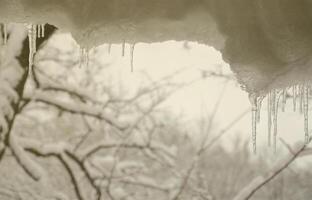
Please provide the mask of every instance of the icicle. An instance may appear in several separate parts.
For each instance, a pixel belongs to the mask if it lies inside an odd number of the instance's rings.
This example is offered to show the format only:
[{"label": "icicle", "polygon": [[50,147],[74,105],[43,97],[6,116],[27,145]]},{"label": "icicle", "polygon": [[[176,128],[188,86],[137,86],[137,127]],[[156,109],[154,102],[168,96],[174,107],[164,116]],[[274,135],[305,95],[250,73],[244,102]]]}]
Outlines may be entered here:
[{"label": "icicle", "polygon": [[37,25],[32,25],[32,42],[34,54],[37,52],[36,46],[37,34]]},{"label": "icicle", "polygon": [[112,53],[111,52],[111,49],[112,45],[110,42],[108,45],[108,54]]},{"label": "icicle", "polygon": [[83,62],[83,50],[84,52],[83,48],[80,47],[79,52],[80,50],[79,61],[79,68],[82,68]]},{"label": "icicle", "polygon": [[90,66],[89,65],[89,49],[85,49],[85,57],[86,67]]},{"label": "icicle", "polygon": [[80,48],[80,67],[81,69],[82,65],[85,65],[87,68],[89,64],[89,51],[85,48]]},{"label": "icicle", "polygon": [[123,40],[122,47],[122,57],[124,57],[125,53],[125,40]]},{"label": "icicle", "polygon": [[6,45],[7,43],[8,38],[7,33],[7,24],[4,23],[2,27],[3,27],[3,31],[2,29],[3,33],[3,44]]},{"label": "icicle", "polygon": [[271,123],[272,125],[271,116],[272,114],[271,109],[272,111],[271,102],[271,91],[268,95],[267,100],[268,100],[267,104],[268,112],[268,146],[271,146]]},{"label": "icicle", "polygon": [[264,100],[264,96],[260,96],[257,100],[257,123],[261,122],[260,121],[260,116],[261,112],[260,114],[263,98]]},{"label": "icicle", "polygon": [[257,132],[256,134],[257,128],[256,129],[257,121],[257,96],[254,94],[250,94],[249,97],[251,103],[252,109],[252,139],[253,151],[256,155],[256,136]]},{"label": "icicle", "polygon": [[130,48],[131,63],[131,72],[133,72],[133,68],[134,64],[133,66],[134,60],[134,55],[135,43],[131,44],[131,48],[130,46],[131,50]]},{"label": "icicle", "polygon": [[41,25],[37,25],[37,38],[41,38]]},{"label": "icicle", "polygon": [[41,37],[44,38],[45,36],[45,24],[42,24],[40,25],[41,29]]},{"label": "icicle", "polygon": [[287,97],[287,89],[283,89],[282,94],[283,98],[282,99],[282,112],[285,112],[285,109]]},{"label": "icicle", "polygon": [[304,101],[303,94],[304,96],[303,87],[301,84],[299,87],[300,102],[300,112],[302,115],[303,109],[303,99]]},{"label": "icicle", "polygon": [[296,106],[297,92],[297,86],[296,85],[292,87],[293,93],[293,109],[295,113],[296,110]]},{"label": "icicle", "polygon": [[304,128],[305,138],[305,142],[308,143],[309,141],[309,132],[308,128],[309,130],[308,121],[308,112],[309,96],[309,87],[310,86],[306,85],[304,87],[304,109],[303,107],[304,111]]},{"label": "icicle", "polygon": [[278,107],[279,97],[276,92],[276,90],[273,90],[273,95],[272,102],[273,108],[272,106],[273,122],[273,128],[274,126],[273,133],[273,142],[274,152],[276,152],[277,140],[277,121]]},{"label": "icicle", "polygon": [[34,61],[34,56],[36,52],[36,36],[37,38],[36,31],[36,26],[31,24],[29,24],[28,26],[27,24],[28,32],[29,49],[29,67],[28,71],[30,76],[32,73],[32,69]]},{"label": "icicle", "polygon": [[274,115],[276,107],[275,103],[276,99],[276,91],[274,88],[271,92],[271,103],[272,115]]}]

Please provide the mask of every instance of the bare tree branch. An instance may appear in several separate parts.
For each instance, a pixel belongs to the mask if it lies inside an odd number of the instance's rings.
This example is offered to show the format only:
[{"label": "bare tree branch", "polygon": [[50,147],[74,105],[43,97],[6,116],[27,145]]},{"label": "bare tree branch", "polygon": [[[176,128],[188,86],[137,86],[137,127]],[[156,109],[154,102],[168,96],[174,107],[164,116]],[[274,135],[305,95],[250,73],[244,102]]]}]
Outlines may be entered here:
[{"label": "bare tree branch", "polygon": [[32,100],[37,101],[48,104],[49,105],[54,106],[64,111],[66,111],[75,114],[79,114],[88,116],[96,118],[102,120],[106,121],[109,124],[121,130],[123,130],[128,127],[127,126],[126,124],[120,122],[112,116],[109,116],[109,114],[106,114],[99,108],[80,103],[68,102],[62,101],[56,98],[54,98],[45,93],[37,91],[34,95],[30,96],[31,95],[22,97],[26,100]]},{"label": "bare tree branch", "polygon": [[288,156],[284,159],[279,162],[271,169],[264,174],[253,179],[246,187],[239,192],[233,200],[248,200],[259,190],[265,185],[271,181],[283,171],[293,162],[294,162],[299,155],[305,150],[308,144],[303,144],[298,149],[294,151]]}]

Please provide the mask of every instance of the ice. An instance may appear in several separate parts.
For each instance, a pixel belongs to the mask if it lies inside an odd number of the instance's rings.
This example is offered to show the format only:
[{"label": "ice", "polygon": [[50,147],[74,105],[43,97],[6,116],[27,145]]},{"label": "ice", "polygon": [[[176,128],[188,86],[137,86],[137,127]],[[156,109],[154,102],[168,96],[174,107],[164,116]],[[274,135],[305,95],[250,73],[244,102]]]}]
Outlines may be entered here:
[{"label": "ice", "polygon": [[40,25],[41,29],[40,27],[41,31],[41,37],[44,38],[45,36],[45,24],[42,24]]},{"label": "ice", "polygon": [[285,112],[285,109],[287,97],[287,88],[285,89],[283,89],[282,94],[282,111]]},{"label": "ice", "polygon": [[278,119],[278,112],[279,100],[280,96],[278,92],[275,89],[274,91],[274,95],[273,93],[274,99],[273,104],[274,109],[273,114],[273,127],[274,125],[273,134],[273,144],[274,152],[276,152],[277,148],[277,139],[278,129],[277,127],[278,123],[277,125]]},{"label": "ice", "polygon": [[[280,110],[285,111],[286,109],[287,93],[290,88],[292,93],[293,109],[295,111],[297,111],[297,105],[298,96],[301,98],[299,99],[300,105],[300,111],[299,109],[300,114],[303,113],[304,117],[304,136],[305,134],[304,140],[308,143],[310,135],[309,132],[309,99],[310,91],[309,93],[310,88],[309,84],[305,83],[306,84],[300,84],[289,87],[282,89],[274,89],[266,94],[267,98],[267,118],[268,142],[268,146],[271,146],[272,142],[271,140],[272,134],[272,130],[273,132],[273,148],[276,153],[277,138],[278,132],[278,115]],[[259,122],[259,114],[261,107],[262,97],[257,97],[257,109],[255,109],[254,103],[251,97],[250,101],[253,108],[252,111],[253,112],[252,117],[252,121],[254,118],[254,112],[256,111],[257,122]],[[252,127],[253,137],[252,135],[253,144],[254,146],[255,132],[255,126],[254,121],[252,123]],[[281,105],[281,109],[279,109],[279,105]],[[272,127],[273,126],[273,131]]]},{"label": "ice", "polygon": [[257,98],[257,123],[260,123],[260,115],[261,113],[260,110],[261,112],[262,102],[264,98],[264,96],[261,96]]},{"label": "ice", "polygon": [[131,72],[133,72],[134,66],[134,57],[135,43],[133,43],[132,45],[131,43],[130,50],[130,56],[131,68]]},{"label": "ice", "polygon": [[296,112],[296,108],[297,94],[297,85],[295,85],[292,87],[293,97],[293,108],[294,112]]},{"label": "ice", "polygon": [[88,67],[89,63],[89,50],[85,48],[80,48],[80,62],[79,60],[80,65],[79,63],[80,69],[83,65],[84,66]]},{"label": "ice", "polygon": [[308,119],[308,115],[309,99],[309,87],[310,86],[306,85],[304,87],[304,98],[303,102],[304,102],[303,108],[304,114],[304,128],[305,138],[305,142],[308,143],[309,141],[309,132]]},{"label": "ice", "polygon": [[268,93],[267,102],[267,106],[268,112],[267,110],[268,116],[268,146],[271,146],[271,135],[272,121],[271,117],[272,115],[272,111],[271,100],[272,102],[271,97],[271,93]]},{"label": "ice", "polygon": [[122,57],[126,56],[125,55],[125,40],[123,40],[122,45]]},{"label": "ice", "polygon": [[250,96],[249,94],[250,103],[251,101],[252,111],[252,138],[253,152],[256,153],[256,142],[257,126],[256,128],[257,124],[257,96],[255,94],[251,94]]},{"label": "ice", "polygon": [[301,84],[299,87],[300,102],[300,113],[303,113],[303,106],[304,96],[303,98],[304,94],[303,87]]},{"label": "ice", "polygon": [[110,42],[108,45],[107,51],[108,49],[108,54],[112,53],[111,52],[111,49],[112,45]]},{"label": "ice", "polygon": [[37,38],[41,38],[41,31],[42,33],[41,29],[41,25],[37,25]]},{"label": "ice", "polygon": [[7,43],[8,38],[7,29],[7,24],[4,23],[2,26],[3,38],[3,44],[6,45]]},{"label": "ice", "polygon": [[[0,15],[3,22],[11,21],[24,23],[41,24],[37,35],[44,36],[44,27],[41,23],[46,22],[54,25],[63,31],[70,32],[80,45],[87,49],[105,43],[124,43],[125,37],[131,44],[131,72],[134,68],[134,43],[142,42],[151,43],[172,40],[183,41],[183,40],[200,42],[220,50],[223,57],[235,72],[239,81],[248,93],[256,92],[260,94],[283,88],[282,112],[284,111],[287,97],[286,88],[296,84],[299,88],[293,87],[293,98],[294,110],[297,110],[296,104],[300,104],[300,112],[305,112],[302,82],[305,78],[310,78],[312,73],[310,66],[306,64],[305,60],[311,52],[311,38],[310,30],[302,19],[309,19],[308,12],[300,12],[294,11],[290,16],[288,10],[294,7],[312,9],[301,2],[290,2],[286,4],[282,2],[274,3],[263,1],[258,2],[258,6],[253,6],[252,1],[242,5],[251,9],[243,9],[239,6],[228,5],[228,2],[213,0],[207,5],[202,1],[196,1],[193,7],[183,1],[170,1],[160,0],[156,7],[150,2],[136,1],[132,4],[127,4],[127,9],[123,9],[125,4],[120,1],[102,1],[82,2],[75,7],[70,0],[63,1],[39,3],[33,2],[30,6],[28,1],[5,1],[4,5],[0,7]],[[270,99],[271,103],[268,116],[268,129],[271,129],[273,116],[274,135],[277,133],[277,101],[274,93]],[[29,35],[29,72],[31,72],[36,45],[36,39],[33,35],[34,29]],[[77,20],[81,13],[81,8],[85,8],[89,16],[84,20]],[[88,55],[83,49],[81,61],[88,65]],[[260,110],[260,105],[258,105],[256,117],[259,122]],[[95,12],[100,8],[105,8],[107,12]],[[91,33],[85,38],[86,32]],[[172,8],[177,8],[173,14]],[[4,37],[8,36],[4,30]],[[286,18],[290,20],[280,20]],[[255,37],[245,37],[251,35]],[[262,44],[261,49],[258,44]]]},{"label": "ice", "polygon": [[32,73],[32,69],[34,61],[34,56],[36,52],[36,44],[37,32],[36,28],[37,26],[32,24],[28,24],[27,26],[28,32],[29,51],[29,67],[28,71],[30,76]]},{"label": "ice", "polygon": [[38,24],[37,27],[37,38],[44,38],[45,34],[45,25],[43,24]]}]

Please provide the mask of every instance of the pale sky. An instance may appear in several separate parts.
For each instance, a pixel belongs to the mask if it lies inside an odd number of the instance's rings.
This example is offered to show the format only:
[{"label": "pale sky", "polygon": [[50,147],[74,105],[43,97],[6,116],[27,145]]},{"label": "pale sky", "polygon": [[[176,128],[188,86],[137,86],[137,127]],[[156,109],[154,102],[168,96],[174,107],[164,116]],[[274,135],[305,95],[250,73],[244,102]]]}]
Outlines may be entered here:
[{"label": "pale sky", "polygon": [[[189,49],[183,48],[183,42],[168,41],[168,42],[149,44],[137,44],[135,48],[134,59],[134,72],[130,71],[130,64],[129,46],[126,46],[128,50],[125,58],[121,57],[121,45],[117,44],[112,46],[112,54],[109,56],[116,61],[116,67],[120,67],[125,81],[129,83],[136,78],[136,73],[141,70],[145,70],[148,74],[156,80],[181,68],[185,67],[190,68],[182,75],[183,81],[191,80],[199,75],[199,69],[211,70],[216,69],[216,66],[221,65],[222,71],[226,74],[232,74],[229,65],[223,61],[220,52],[211,47],[195,43],[189,43]],[[224,80],[219,78],[209,78],[192,85],[182,90],[175,94],[164,104],[176,113],[183,112],[187,119],[198,119],[203,113],[203,109],[207,114],[211,113],[214,108],[218,98],[224,87]],[[215,121],[218,128],[222,129],[226,126],[234,119],[250,107],[247,93],[241,89],[238,84],[233,81],[226,84],[225,91],[216,116]],[[292,104],[292,100],[288,99],[285,113],[279,111],[278,122],[278,134],[291,144],[303,139],[304,138],[303,129],[303,116],[293,112]],[[231,144],[233,138],[239,136],[249,141],[251,133],[251,114],[248,114],[232,128],[223,140],[227,146]],[[261,113],[262,120],[258,126],[258,144],[266,146],[267,136],[267,121],[266,100],[265,98]]]},{"label": "pale sky", "polygon": [[[188,48],[184,48],[184,42],[167,41],[167,42],[148,44],[140,43],[136,44],[134,54],[134,72],[131,72],[130,61],[130,45],[126,43],[125,54],[124,58],[121,56],[122,48],[121,44],[113,44],[111,48],[111,53],[107,54],[107,45],[103,45],[97,49],[100,53],[102,62],[112,64],[113,73],[117,73],[119,78],[129,89],[137,87],[140,82],[140,72],[145,71],[152,79],[156,80],[182,68],[186,68],[184,72],[179,76],[178,80],[189,81],[200,76],[200,69],[213,70],[222,65],[223,74],[232,74],[229,65],[223,61],[220,52],[211,47],[196,43],[188,43]],[[214,108],[218,98],[223,89],[226,88],[216,116],[214,122],[219,130],[225,127],[238,116],[250,107],[247,93],[241,89],[235,81],[228,82],[224,87],[224,79],[216,78],[207,78],[179,91],[166,101],[164,105],[176,114],[183,113],[185,120],[190,121],[200,118],[204,114],[209,115]],[[278,134],[291,144],[304,139],[303,126],[303,116],[293,112],[292,104],[292,100],[288,99],[285,113],[279,112],[278,123]],[[244,139],[250,140],[251,136],[251,114],[249,113],[236,124],[222,140],[224,145],[230,148],[234,138],[238,136]],[[261,113],[261,121],[258,127],[258,146],[266,146],[267,132],[267,123],[266,100],[265,98]],[[70,47],[69,41],[70,35],[58,35],[53,39],[53,43],[57,46],[61,46],[65,49]]]}]

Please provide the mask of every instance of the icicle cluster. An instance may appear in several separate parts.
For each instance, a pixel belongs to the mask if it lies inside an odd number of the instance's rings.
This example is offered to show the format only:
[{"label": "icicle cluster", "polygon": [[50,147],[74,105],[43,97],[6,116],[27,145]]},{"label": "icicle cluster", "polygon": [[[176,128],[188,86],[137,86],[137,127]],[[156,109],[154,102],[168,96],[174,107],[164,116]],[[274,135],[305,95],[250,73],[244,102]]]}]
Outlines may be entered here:
[{"label": "icicle cluster", "polygon": [[28,24],[26,25],[28,32],[29,52],[29,66],[28,71],[30,76],[32,73],[32,68],[34,61],[34,56],[37,50],[36,48],[37,42],[37,38],[41,38],[45,37],[45,28],[44,24],[35,25],[33,24]]},{"label": "icicle cluster", "polygon": [[[307,143],[310,137],[309,133],[308,118],[309,100],[310,86],[307,84],[301,84],[299,85],[295,85],[290,88],[279,90],[274,89],[270,91],[267,95],[267,110],[268,116],[267,114],[268,126],[268,145],[271,146],[273,138],[273,146],[275,153],[276,150],[278,130],[277,126],[279,106],[281,106],[281,109],[284,113],[286,106],[287,98],[292,96],[293,106],[293,110],[297,112],[297,101],[299,101],[299,109],[300,113],[304,115],[304,128],[305,142]],[[252,108],[252,140],[253,150],[256,154],[256,143],[257,125],[260,121],[260,113],[262,101],[265,96],[259,96],[255,94],[251,94],[249,96]]]},{"label": "icicle cluster", "polygon": [[[137,44],[133,43],[131,44],[130,45],[130,60],[131,72],[133,72],[134,68],[134,55],[135,45]],[[123,57],[125,56],[126,42],[126,40],[124,39],[121,45],[122,45],[122,49],[120,50],[122,50],[121,55]],[[110,54],[111,52],[112,45],[110,42],[107,47],[107,53]]]},{"label": "icicle cluster", "polygon": [[1,24],[1,28],[3,40],[3,45],[6,45],[7,43],[8,36],[7,31],[7,24],[3,23],[5,24]]},{"label": "icicle cluster", "polygon": [[45,36],[45,28],[44,24],[39,24],[41,25],[37,25],[37,37],[40,38],[44,38]]},{"label": "icicle cluster", "polygon": [[89,65],[89,50],[85,48],[80,48],[80,60],[79,64],[80,62],[80,66],[81,68],[83,64],[85,66],[88,67]]}]

